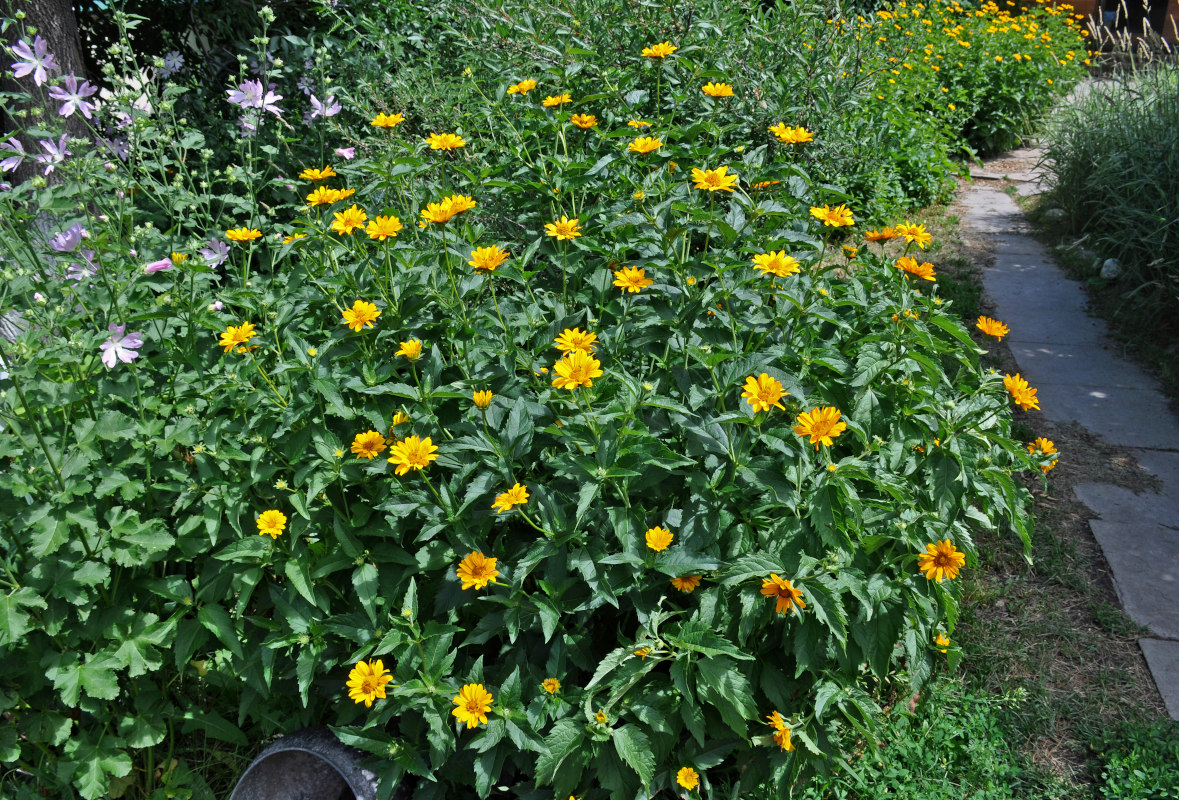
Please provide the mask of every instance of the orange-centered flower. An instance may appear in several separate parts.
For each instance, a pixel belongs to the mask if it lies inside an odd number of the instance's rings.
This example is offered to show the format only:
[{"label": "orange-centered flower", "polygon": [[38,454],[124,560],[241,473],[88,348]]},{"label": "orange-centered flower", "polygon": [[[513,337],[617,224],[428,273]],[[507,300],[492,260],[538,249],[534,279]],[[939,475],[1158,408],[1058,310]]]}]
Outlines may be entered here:
[{"label": "orange-centered flower", "polygon": [[493,245],[474,249],[470,254],[470,259],[467,263],[476,270],[494,271],[500,265],[509,258],[509,254],[497,245]]},{"label": "orange-centered flower", "polygon": [[656,552],[660,552],[666,549],[671,543],[675,535],[667,528],[657,526],[647,530],[645,534],[645,544],[652,550]]},{"label": "orange-centered flower", "polygon": [[794,749],[791,739],[791,733],[790,729],[781,715],[776,709],[769,715],[767,715],[767,723],[774,729],[773,740],[783,751],[791,751]]},{"label": "orange-centered flower", "polygon": [[442,133],[440,134],[432,133],[424,140],[428,143],[431,150],[452,150],[464,147],[466,143],[462,137],[451,133]]},{"label": "orange-centered flower", "polygon": [[384,699],[386,695],[385,687],[393,679],[385,668],[381,659],[370,662],[362,660],[350,671],[346,685],[348,689],[348,696],[358,704],[363,702],[370,709],[375,699]]},{"label": "orange-centered flower", "polygon": [[653,137],[638,137],[628,145],[628,151],[640,154],[647,154],[661,147],[663,143],[660,139]]},{"label": "orange-centered flower", "polygon": [[751,406],[754,412],[767,411],[772,407],[776,407],[782,410],[786,410],[780,401],[784,394],[782,384],[777,380],[771,377],[766,373],[761,373],[756,379],[752,376],[747,377],[742,396]]},{"label": "orange-centered flower", "polygon": [[592,379],[603,375],[599,361],[583,350],[575,350],[568,353],[554,365],[554,371],[558,376],[552,380],[552,384],[555,388],[574,390],[581,386],[592,387]]},{"label": "orange-centered flower", "polygon": [[372,430],[355,435],[350,451],[360,458],[372,459],[386,449],[387,442],[384,436],[376,431]]},{"label": "orange-centered flower", "polygon": [[499,513],[509,511],[517,505],[527,504],[529,497],[526,487],[516,482],[510,489],[496,496],[492,506]]},{"label": "orange-centered flower", "polygon": [[1004,386],[1011,395],[1015,404],[1023,410],[1040,410],[1036,396],[1037,390],[1029,386],[1028,382],[1018,373],[1013,377],[1007,374],[1004,379]]},{"label": "orange-centered flower", "polygon": [[[1045,455],[1052,455],[1057,453],[1054,443],[1046,438],[1040,437],[1027,445],[1028,452],[1034,455],[1038,453]],[[1057,465],[1059,458],[1053,460],[1039,468],[1045,475]]]},{"label": "orange-centered flower", "polygon": [[567,93],[545,97],[542,102],[542,106],[549,108],[555,107],[563,104],[572,102],[571,94]]},{"label": "orange-centered flower", "polygon": [[645,270],[637,267],[633,266],[624,268],[613,273],[615,278],[613,285],[629,293],[638,293],[645,288],[653,285],[653,280],[645,276]]},{"label": "orange-centered flower", "polygon": [[822,207],[811,207],[810,210],[811,215],[822,221],[825,226],[834,227],[841,227],[854,225],[854,219],[852,213],[843,203],[833,208],[826,205]]},{"label": "orange-centered flower", "polygon": [[813,134],[805,128],[800,126],[796,127],[788,127],[783,123],[779,123],[767,129],[774,134],[781,143],[786,144],[790,144],[803,143],[813,141]]},{"label": "orange-centered flower", "polygon": [[903,256],[897,259],[895,266],[907,273],[926,280],[936,282],[936,275],[932,263],[924,262],[919,264],[913,257]]},{"label": "orange-centered flower", "polygon": [[378,216],[368,223],[366,231],[370,239],[384,241],[390,237],[396,237],[399,232],[403,230],[403,226],[399,218],[395,216]]},{"label": "orange-centered flower", "polygon": [[775,574],[771,574],[769,578],[763,580],[761,592],[765,597],[776,597],[775,612],[780,614],[788,611],[792,614],[805,608],[806,604],[801,591],[793,586],[790,580],[782,578]]},{"label": "orange-centered flower", "polygon": [[579,220],[575,217],[572,221],[563,215],[561,218],[551,223],[545,223],[546,236],[554,237],[558,240],[568,240],[580,237],[582,235],[579,228]]},{"label": "orange-centered flower", "polygon": [[693,168],[691,177],[694,182],[694,188],[711,192],[720,191],[733,192],[738,178],[737,174],[727,175],[728,166],[722,166],[711,170],[701,170],[697,168]]},{"label": "orange-centered flower", "polygon": [[707,95],[714,98],[733,97],[733,90],[732,86],[726,83],[716,83],[710,82],[702,87],[702,92]]},{"label": "orange-centered flower", "polygon": [[392,128],[404,121],[404,116],[400,113],[389,115],[382,112],[372,119],[370,125],[382,128]]},{"label": "orange-centered flower", "polygon": [[943,633],[939,632],[935,638],[934,642],[941,653],[946,653],[950,644],[949,638]]},{"label": "orange-centered flower", "polygon": [[326,166],[321,169],[317,168],[306,168],[298,175],[302,179],[312,181],[317,181],[338,175],[331,166]]},{"label": "orange-centered flower", "polygon": [[664,42],[656,44],[643,48],[641,55],[645,57],[662,59],[674,53],[679,48],[668,41]]},{"label": "orange-centered flower", "polygon": [[786,255],[784,251],[771,251],[767,253],[754,255],[752,261],[756,269],[761,270],[763,275],[771,274],[777,277],[787,277],[800,271],[800,263],[792,257]]},{"label": "orange-centered flower", "polygon": [[571,123],[582,130],[587,130],[596,126],[600,123],[595,115],[587,114],[573,114],[570,118]]},{"label": "orange-centered flower", "polygon": [[680,786],[689,791],[696,789],[699,784],[699,775],[692,767],[683,767],[677,772],[676,781]]},{"label": "orange-centered flower", "polygon": [[220,335],[219,345],[225,348],[223,352],[227,353],[232,349],[247,342],[256,335],[254,324],[248,321],[239,326],[228,326],[225,332]]},{"label": "orange-centered flower", "polygon": [[526,79],[518,83],[508,87],[507,93],[525,95],[537,86],[537,81],[530,79]]},{"label": "orange-centered flower", "polygon": [[834,407],[819,407],[800,414],[797,419],[799,424],[794,427],[795,432],[804,437],[810,436],[810,443],[814,444],[816,451],[820,444],[830,446],[833,438],[838,437],[847,427],[845,422],[840,421],[841,415],[839,410]]},{"label": "orange-centered flower", "polygon": [[924,225],[912,224],[907,222],[896,226],[896,230],[897,234],[904,237],[907,243],[916,243],[922,250],[931,241],[932,235],[926,231]]},{"label": "orange-centered flower", "polygon": [[934,543],[927,543],[926,552],[918,555],[918,566],[920,571],[924,573],[926,578],[940,583],[944,578],[955,579],[965,563],[965,555],[956,549],[949,539]]},{"label": "orange-centered flower", "polygon": [[456,574],[462,583],[461,589],[466,590],[472,588],[481,589],[494,582],[499,573],[496,568],[497,558],[484,556],[481,552],[476,551],[471,553],[461,560],[456,569]]},{"label": "orange-centered flower", "polygon": [[366,213],[355,204],[342,212],[336,212],[330,228],[341,235],[349,235],[357,228],[363,228],[367,219]]},{"label": "orange-centered flower", "polygon": [[357,299],[351,309],[344,309],[342,313],[343,318],[349,328],[355,332],[359,332],[366,326],[373,329],[375,320],[383,313],[374,305],[376,304]]},{"label": "orange-centered flower", "polygon": [[432,444],[432,440],[429,436],[423,439],[415,435],[393,444],[388,462],[396,465],[395,473],[400,476],[405,474],[412,470],[422,470],[428,466],[430,462],[437,459],[436,452],[438,448]]},{"label": "orange-centered flower", "polygon": [[556,349],[564,353],[570,353],[576,351],[583,351],[587,353],[593,353],[597,345],[597,337],[595,333],[588,331],[582,331],[576,327],[572,329],[566,329],[554,339]]},{"label": "orange-centered flower", "polygon": [[701,583],[702,579],[702,575],[692,575],[673,578],[669,581],[674,588],[683,593],[692,593]]},{"label": "orange-centered flower", "polygon": [[462,687],[459,693],[452,701],[457,707],[451,711],[453,715],[469,729],[487,723],[487,714],[490,710],[494,699],[492,694],[484,689],[483,684],[467,684]]},{"label": "orange-centered flower", "polygon": [[541,684],[544,691],[550,694],[554,694],[560,690],[561,684],[559,680],[555,678],[546,678]]},{"label": "orange-centered flower", "polygon": [[287,519],[286,515],[277,510],[272,509],[263,512],[259,516],[256,521],[259,532],[259,535],[270,535],[274,540],[284,532]]},{"label": "orange-centered flower", "polygon": [[879,231],[873,230],[869,230],[865,235],[866,241],[873,242],[887,241],[897,237],[899,235],[892,227],[885,227]]},{"label": "orange-centered flower", "polygon": [[1000,321],[984,316],[980,316],[977,321],[976,327],[985,334],[996,338],[1001,341],[1002,338],[1009,333],[1008,327]]}]

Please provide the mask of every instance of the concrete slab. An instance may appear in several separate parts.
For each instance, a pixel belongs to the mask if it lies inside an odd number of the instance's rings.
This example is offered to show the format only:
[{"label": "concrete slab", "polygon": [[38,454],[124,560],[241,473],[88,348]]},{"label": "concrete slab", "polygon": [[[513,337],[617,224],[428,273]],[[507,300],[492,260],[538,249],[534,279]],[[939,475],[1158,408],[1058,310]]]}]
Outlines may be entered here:
[{"label": "concrete slab", "polygon": [[1105,438],[1110,444],[1138,449],[1144,445],[1165,449],[1179,449],[1179,431],[1172,425],[1155,427],[1152,423],[1157,420],[1167,420],[1169,412],[1165,398],[1152,390],[1135,387],[1105,386],[1079,386],[1075,383],[1053,383],[1044,381],[1034,371],[1020,373],[1038,393],[1039,404],[1043,414],[1051,420],[1065,422],[1074,421]]},{"label": "concrete slab", "polygon": [[[1131,453],[1143,468],[1161,480],[1163,484],[1162,493],[1173,498],[1179,498],[1179,452],[1150,449],[1132,449]],[[1146,447],[1153,447],[1152,443],[1145,442]]]},{"label": "concrete slab", "polygon": [[1155,637],[1179,640],[1179,531],[1139,521],[1113,522],[1094,519],[1089,524],[1113,573],[1113,584],[1126,612],[1133,621],[1148,628]]},{"label": "concrete slab", "polygon": [[1179,721],[1179,642],[1145,638],[1140,638],[1139,642],[1148,666],[1158,686],[1168,713],[1173,720]]},{"label": "concrete slab", "polygon": [[1144,371],[1097,344],[1033,343],[1014,340],[1009,345],[1021,368],[1029,375],[1034,375],[1043,383],[1056,383],[1084,387],[1117,387],[1141,390],[1150,385],[1151,379]]},{"label": "concrete slab", "polygon": [[976,232],[992,234],[1011,233],[1031,233],[1031,227],[1013,200],[1002,191],[976,186],[962,197],[963,212],[962,219],[965,224]]},{"label": "concrete slab", "polygon": [[1103,520],[1113,522],[1132,520],[1179,531],[1179,506],[1174,497],[1152,493],[1137,494],[1128,489],[1114,485],[1088,483],[1074,486],[1075,496]]}]

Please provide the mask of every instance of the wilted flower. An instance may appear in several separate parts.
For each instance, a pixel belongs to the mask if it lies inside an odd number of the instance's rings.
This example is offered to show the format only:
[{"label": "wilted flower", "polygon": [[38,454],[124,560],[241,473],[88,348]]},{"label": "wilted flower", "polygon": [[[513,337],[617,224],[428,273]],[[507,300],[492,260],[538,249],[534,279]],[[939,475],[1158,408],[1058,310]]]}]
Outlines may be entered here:
[{"label": "wilted flower", "polygon": [[15,137],[10,137],[8,141],[0,143],[0,151],[7,151],[14,154],[7,157],[0,161],[0,171],[6,172],[16,169],[26,157],[26,153],[20,140]]},{"label": "wilted flower", "polygon": [[341,112],[342,108],[334,96],[328,96],[322,103],[313,93],[310,97],[310,101],[312,109],[309,117],[313,120],[318,117],[329,118],[336,115]]},{"label": "wilted flower", "polygon": [[348,147],[346,148],[337,148],[334,152],[336,155],[347,160],[351,160],[355,155],[355,147]]},{"label": "wilted flower", "polygon": [[204,258],[206,266],[212,269],[217,267],[224,263],[227,259],[230,251],[229,245],[215,238],[211,238],[208,243],[208,247],[203,248],[199,251],[201,256]]},{"label": "wilted flower", "polygon": [[775,613],[784,613],[789,610],[792,614],[805,608],[806,604],[800,589],[794,587],[790,580],[781,578],[776,574],[771,574],[769,578],[763,580],[763,584],[760,591],[762,595],[776,598]]},{"label": "wilted flower", "polygon": [[985,334],[996,338],[1001,341],[1002,338],[1009,333],[1008,327],[1000,321],[984,316],[980,316],[977,321],[976,327]]},{"label": "wilted flower", "polygon": [[1029,386],[1028,382],[1018,373],[1013,377],[1007,374],[1004,379],[1004,386],[1011,395],[1015,404],[1023,410],[1040,410],[1036,396],[1037,390]]},{"label": "wilted flower", "polygon": [[107,327],[111,335],[100,347],[102,353],[102,361],[108,370],[113,368],[117,362],[130,363],[139,355],[138,351],[144,343],[141,332],[134,332],[124,335],[126,325],[112,323]]}]

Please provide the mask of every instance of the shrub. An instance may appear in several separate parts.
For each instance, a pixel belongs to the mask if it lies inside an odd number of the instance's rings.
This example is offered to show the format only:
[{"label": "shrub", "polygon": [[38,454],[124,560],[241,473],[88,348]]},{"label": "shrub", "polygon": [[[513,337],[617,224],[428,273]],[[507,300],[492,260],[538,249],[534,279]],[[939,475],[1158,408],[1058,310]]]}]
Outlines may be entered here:
[{"label": "shrub", "polygon": [[[624,799],[678,785],[716,794],[770,784],[786,792],[821,760],[838,761],[845,726],[875,742],[872,683],[899,667],[920,688],[957,620],[957,571],[975,563],[971,527],[1011,526],[1027,546],[1026,494],[1012,476],[1041,463],[1013,438],[1004,380],[978,364],[979,350],[940,300],[920,225],[886,237],[861,234],[840,190],[817,183],[807,170],[808,133],[744,98],[706,97],[698,87],[740,74],[736,62],[719,71],[682,41],[684,52],[655,55],[576,53],[583,67],[546,73],[530,61],[490,78],[466,75],[472,104],[455,130],[416,128],[395,108],[348,140],[309,133],[297,166],[267,71],[228,90],[253,130],[234,140],[236,164],[217,171],[203,133],[176,116],[177,87],[141,79],[132,60],[116,62],[114,98],[96,119],[96,140],[33,148],[61,182],[29,181],[3,192],[5,303],[17,335],[3,347],[0,501],[6,509],[0,618],[0,708],[11,723],[0,735],[16,794],[179,791],[180,772],[162,768],[179,736],[200,734],[241,746],[319,720],[378,757],[384,790],[411,774],[422,798],[513,783]],[[619,80],[583,95],[573,79],[591,69]],[[119,120],[128,139],[124,153],[104,126]]]},{"label": "shrub", "polygon": [[1167,324],[1170,309],[1179,296],[1176,279],[1179,274],[1179,154],[1179,67],[1159,61],[1139,71],[1124,72],[1108,83],[1097,84],[1076,103],[1059,110],[1046,141],[1046,163],[1050,164],[1048,203],[1065,210],[1067,227],[1075,234],[1085,235],[1092,246],[1105,257],[1116,257],[1124,269],[1118,285],[1126,301],[1125,314],[1146,324]]},{"label": "shrub", "polygon": [[1150,725],[1124,726],[1105,737],[1095,745],[1104,762],[1100,777],[1099,793],[1101,797],[1110,800],[1162,800],[1179,796],[1179,730],[1174,722],[1166,721]]}]

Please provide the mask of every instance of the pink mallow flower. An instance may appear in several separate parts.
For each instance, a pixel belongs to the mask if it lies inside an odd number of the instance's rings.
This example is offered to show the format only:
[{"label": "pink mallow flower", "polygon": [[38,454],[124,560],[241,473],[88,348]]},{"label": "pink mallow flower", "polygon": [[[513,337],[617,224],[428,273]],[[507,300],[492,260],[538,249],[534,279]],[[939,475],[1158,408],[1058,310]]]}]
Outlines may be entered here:
[{"label": "pink mallow flower", "polygon": [[347,160],[352,160],[355,156],[355,147],[349,147],[345,148],[339,148],[334,151],[336,155]]},{"label": "pink mallow flower", "polygon": [[171,257],[167,257],[145,265],[144,270],[145,274],[151,275],[155,273],[172,269],[174,265]]},{"label": "pink mallow flower", "polygon": [[112,323],[107,327],[111,335],[100,347],[103,363],[109,369],[113,368],[118,361],[129,364],[139,355],[138,351],[144,344],[141,332],[134,332],[124,335],[126,325]]}]

